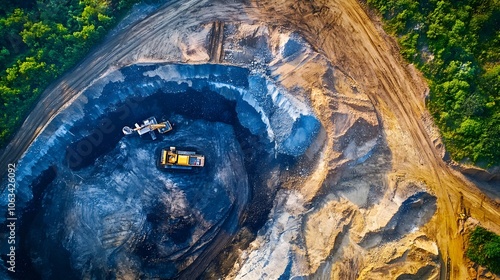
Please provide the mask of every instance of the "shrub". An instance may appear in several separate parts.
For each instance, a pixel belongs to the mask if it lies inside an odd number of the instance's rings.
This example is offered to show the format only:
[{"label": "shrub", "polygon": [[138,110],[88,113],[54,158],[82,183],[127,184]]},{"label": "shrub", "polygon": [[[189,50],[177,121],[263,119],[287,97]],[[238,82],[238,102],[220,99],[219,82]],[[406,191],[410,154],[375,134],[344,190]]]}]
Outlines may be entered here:
[{"label": "shrub", "polygon": [[476,227],[473,231],[470,237],[468,249],[466,255],[473,261],[479,264],[488,268],[492,272],[498,274],[500,273],[500,236],[493,233],[481,227]]}]

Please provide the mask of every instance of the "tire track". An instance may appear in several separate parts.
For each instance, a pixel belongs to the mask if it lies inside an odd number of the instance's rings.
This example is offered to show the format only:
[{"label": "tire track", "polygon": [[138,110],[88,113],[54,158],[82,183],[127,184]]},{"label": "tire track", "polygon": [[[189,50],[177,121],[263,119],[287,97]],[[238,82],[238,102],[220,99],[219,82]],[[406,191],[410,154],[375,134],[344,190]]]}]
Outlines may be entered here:
[{"label": "tire track", "polygon": [[[211,62],[218,63],[222,57],[223,20],[242,21],[258,20],[269,25],[278,25],[298,29],[311,45],[361,85],[379,113],[385,130],[391,132],[387,139],[392,143],[395,168],[425,182],[435,193],[438,198],[438,211],[428,227],[429,232],[437,237],[443,259],[450,259],[450,266],[445,265],[451,279],[463,279],[468,275],[463,259],[463,244],[456,221],[457,201],[463,192],[465,207],[470,207],[472,215],[495,231],[500,232],[500,213],[499,206],[483,196],[479,190],[443,162],[426,132],[421,118],[425,110],[420,90],[424,81],[415,81],[402,64],[393,41],[387,39],[372,22],[358,2],[353,0],[295,2],[286,0],[274,1],[267,0],[253,1],[246,8],[240,3],[222,3],[205,0],[193,0],[183,1],[175,0],[168,3],[152,14],[107,39],[80,63],[46,90],[8,146],[1,152],[0,161],[1,166],[18,161],[24,152],[50,121],[86,88],[109,71],[140,61],[155,60],[184,62],[181,57],[162,57],[177,47],[175,42],[168,41],[202,24],[213,23],[209,50]],[[333,19],[323,14],[328,11],[340,11]],[[409,143],[398,143],[403,137],[408,134],[410,138]],[[5,176],[6,170],[2,169],[0,176]],[[210,13],[202,12],[210,6]]]},{"label": "tire track", "polygon": [[[438,198],[438,211],[428,227],[431,235],[436,236],[443,259],[450,259],[450,266],[444,270],[450,273],[444,276],[453,279],[464,279],[469,275],[463,259],[464,254],[463,241],[456,222],[459,194],[463,192],[466,204],[479,206],[481,192],[461,175],[453,171],[443,162],[426,131],[421,119],[425,112],[423,99],[419,97],[425,87],[423,80],[415,81],[409,72],[404,67],[395,42],[380,33],[357,1],[317,1],[299,3],[291,9],[285,0],[276,5],[274,1],[259,1],[252,5],[260,10],[253,15],[265,21],[270,18],[284,22],[286,26],[295,26],[315,49],[327,57],[343,72],[348,74],[361,85],[381,116],[383,128],[392,132],[387,135],[394,156],[393,161],[394,169],[409,174],[415,178],[426,182]],[[500,211],[497,205],[489,200],[480,207],[472,207],[473,216],[499,233],[500,228],[491,224],[499,224]],[[322,5],[331,10],[338,10],[342,12],[332,23],[329,18],[314,15],[315,6]],[[409,141],[402,141],[407,133]]]}]

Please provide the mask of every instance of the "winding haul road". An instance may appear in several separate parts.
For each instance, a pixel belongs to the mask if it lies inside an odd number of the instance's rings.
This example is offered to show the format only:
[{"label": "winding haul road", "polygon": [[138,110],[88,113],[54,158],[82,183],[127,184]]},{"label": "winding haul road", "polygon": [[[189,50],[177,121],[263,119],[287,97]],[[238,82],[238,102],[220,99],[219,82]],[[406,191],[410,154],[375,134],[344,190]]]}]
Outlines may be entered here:
[{"label": "winding haul road", "polygon": [[257,5],[259,13],[254,15],[264,20],[271,18],[275,21],[279,20],[300,30],[310,43],[346,73],[359,83],[364,92],[370,97],[382,120],[383,129],[393,156],[393,168],[425,183],[432,189],[438,199],[438,212],[427,226],[429,236],[436,236],[444,264],[442,279],[466,279],[468,274],[464,259],[464,246],[459,226],[458,219],[462,206],[460,201],[462,196],[464,207],[470,210],[471,216],[481,221],[482,225],[498,233],[500,232],[500,207],[493,201],[484,197],[480,190],[444,163],[424,127],[423,117],[427,115],[424,105],[425,83],[422,78],[411,74],[409,67],[404,66],[395,43],[381,30],[380,26],[375,25],[357,1],[342,1],[315,1],[304,3],[300,2],[295,5],[286,5],[286,0],[277,5],[274,1],[258,1]]},{"label": "winding haul road", "polygon": [[50,120],[95,80],[112,70],[138,62],[161,62],[204,63],[218,59],[210,57],[197,61],[178,54],[178,45],[192,29],[218,21],[235,22],[261,22],[265,25],[282,26],[299,31],[316,50],[330,59],[333,64],[353,78],[372,101],[381,119],[385,135],[392,153],[393,169],[426,183],[438,198],[438,212],[426,226],[427,235],[436,237],[445,268],[442,275],[443,279],[465,279],[468,275],[464,257],[463,239],[457,219],[463,206],[469,209],[472,217],[477,219],[486,227],[500,234],[500,207],[482,194],[478,188],[451,169],[443,162],[424,126],[423,117],[427,116],[423,97],[426,86],[422,78],[413,72],[401,59],[395,42],[382,32],[379,24],[368,16],[365,9],[356,0],[276,1],[251,1],[247,4],[230,1],[187,0],[183,1],[170,1],[155,12],[129,26],[108,38],[83,61],[46,90],[20,129],[0,157],[1,166],[17,161]]}]

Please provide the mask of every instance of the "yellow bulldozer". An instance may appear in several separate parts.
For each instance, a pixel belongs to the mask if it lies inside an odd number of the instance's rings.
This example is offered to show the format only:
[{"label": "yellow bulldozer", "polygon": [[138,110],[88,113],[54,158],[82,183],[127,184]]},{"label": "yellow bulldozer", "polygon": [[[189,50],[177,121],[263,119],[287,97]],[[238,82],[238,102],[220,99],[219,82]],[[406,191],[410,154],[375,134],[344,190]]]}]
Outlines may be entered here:
[{"label": "yellow bulldozer", "polygon": [[194,151],[177,150],[176,147],[170,147],[168,148],[161,149],[160,157],[158,164],[160,168],[167,169],[190,170],[197,169],[203,167],[205,163],[205,156],[198,154]]}]

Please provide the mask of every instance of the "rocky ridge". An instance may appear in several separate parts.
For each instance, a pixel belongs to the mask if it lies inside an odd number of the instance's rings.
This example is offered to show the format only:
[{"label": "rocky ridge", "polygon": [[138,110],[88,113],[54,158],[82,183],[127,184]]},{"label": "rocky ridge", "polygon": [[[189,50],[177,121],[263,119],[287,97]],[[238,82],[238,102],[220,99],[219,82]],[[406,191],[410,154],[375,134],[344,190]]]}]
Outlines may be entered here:
[{"label": "rocky ridge", "polygon": [[[270,147],[268,151],[273,157],[276,151],[285,154],[301,153],[299,163],[271,168],[265,184],[272,203],[268,217],[255,239],[250,235],[241,247],[229,252],[228,262],[196,263],[191,260],[177,268],[198,275],[208,271],[224,272],[227,278],[248,279],[288,278],[306,276],[313,278],[351,278],[374,279],[388,275],[396,279],[413,279],[446,277],[461,278],[467,274],[462,264],[462,241],[455,224],[457,193],[464,193],[467,207],[482,204],[482,208],[472,207],[471,215],[495,217],[499,209],[486,200],[478,198],[477,191],[463,188],[467,184],[439,162],[420,121],[424,111],[418,92],[424,88],[422,81],[402,70],[390,47],[371,24],[357,25],[357,21],[370,22],[355,1],[296,3],[289,7],[285,1],[277,3],[262,2],[249,4],[199,1],[173,2],[109,41],[80,67],[94,60],[93,72],[74,70],[79,75],[70,75],[65,84],[50,90],[74,97],[59,104],[64,107],[48,109],[65,114],[62,110],[85,99],[84,91],[103,80],[104,84],[123,81],[120,72],[128,66],[172,63],[193,64],[215,63],[247,69],[256,79],[248,79],[250,88],[262,88],[258,81],[272,81],[265,86],[268,90],[249,94],[264,105],[268,98],[286,110],[280,111],[301,125],[295,126],[281,126],[280,118],[267,124],[256,120],[276,111],[270,106],[242,121],[252,133],[270,136],[268,128],[283,132],[277,142],[282,148]],[[110,224],[108,230],[117,234],[104,236],[107,244],[124,245],[123,235],[141,223]],[[67,136],[68,129],[55,121],[53,127],[43,125],[37,129],[49,135]],[[130,265],[130,259],[112,256],[117,268],[128,266],[129,276],[140,275],[141,267]],[[246,230],[248,222],[247,208],[243,213],[234,234],[219,244],[230,244],[233,237]],[[235,90],[230,81],[222,86],[213,84],[211,89],[226,97]],[[295,111],[316,117],[321,127],[298,121]],[[484,220],[485,226],[498,231],[496,222]],[[309,139],[297,150],[291,144],[304,139]],[[164,80],[178,84],[169,71]],[[107,50],[118,42],[120,46],[111,55]],[[28,202],[32,197],[28,188],[22,198]],[[178,13],[190,12],[190,17],[180,18]],[[70,251],[78,247],[67,241]],[[398,101],[403,95],[407,98],[403,103]],[[189,85],[189,78],[179,84]],[[133,97],[135,91],[123,92]],[[221,264],[222,270],[213,270]],[[307,137],[312,130],[314,137]]]}]

